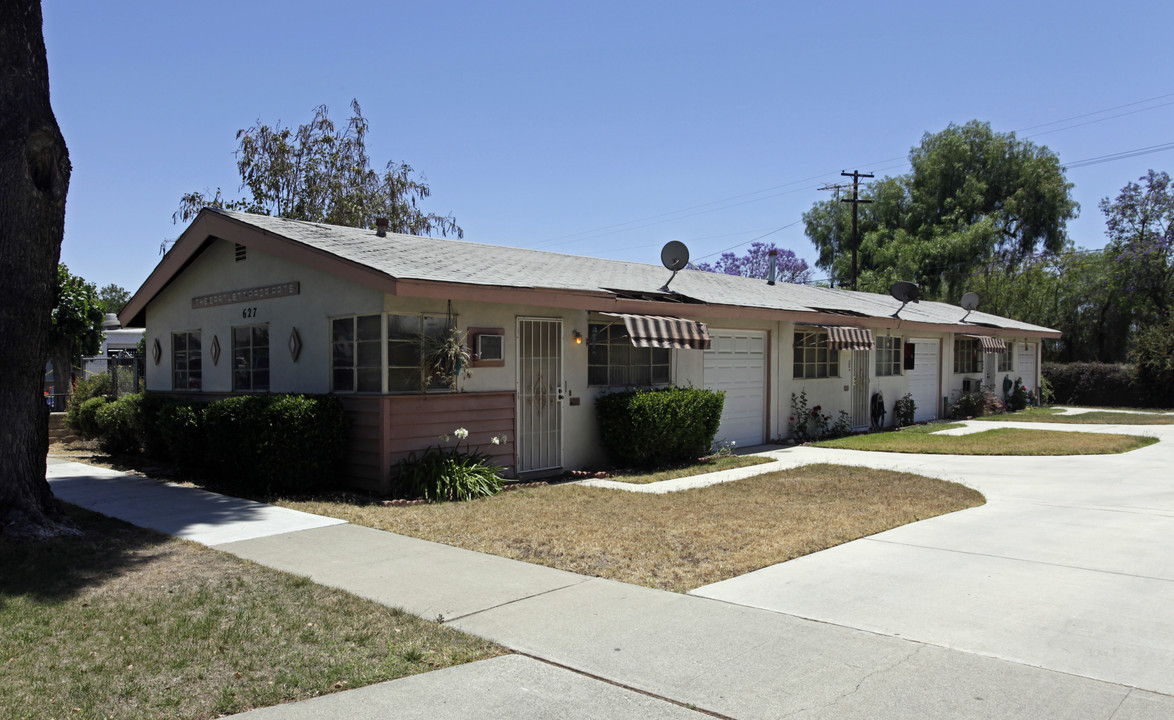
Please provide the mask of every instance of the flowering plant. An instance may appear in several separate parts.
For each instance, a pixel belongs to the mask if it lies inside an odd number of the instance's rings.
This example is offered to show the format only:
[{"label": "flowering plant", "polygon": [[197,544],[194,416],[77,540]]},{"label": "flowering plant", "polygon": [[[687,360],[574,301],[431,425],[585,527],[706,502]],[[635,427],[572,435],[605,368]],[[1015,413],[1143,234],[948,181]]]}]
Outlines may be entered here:
[{"label": "flowering plant", "polygon": [[[503,484],[500,474],[503,468],[492,463],[490,456],[467,444],[461,450],[461,442],[467,440],[470,431],[461,426],[450,435],[445,433],[438,438],[446,445],[454,436],[457,442],[450,447],[432,446],[418,458],[414,452],[399,462],[393,470],[396,495],[409,499],[423,498],[429,502],[448,501],[462,501],[494,495],[501,491]],[[492,445],[502,445],[509,441],[502,433],[491,438]]]}]

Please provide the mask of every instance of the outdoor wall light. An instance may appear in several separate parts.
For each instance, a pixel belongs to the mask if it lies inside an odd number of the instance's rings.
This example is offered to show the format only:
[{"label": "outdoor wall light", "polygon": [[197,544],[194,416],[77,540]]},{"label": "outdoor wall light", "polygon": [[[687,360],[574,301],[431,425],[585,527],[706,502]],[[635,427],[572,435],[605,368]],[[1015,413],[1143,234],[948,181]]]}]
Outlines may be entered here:
[{"label": "outdoor wall light", "polygon": [[574,343],[577,345],[581,345],[583,341],[583,336],[579,331],[575,330],[572,333]]}]

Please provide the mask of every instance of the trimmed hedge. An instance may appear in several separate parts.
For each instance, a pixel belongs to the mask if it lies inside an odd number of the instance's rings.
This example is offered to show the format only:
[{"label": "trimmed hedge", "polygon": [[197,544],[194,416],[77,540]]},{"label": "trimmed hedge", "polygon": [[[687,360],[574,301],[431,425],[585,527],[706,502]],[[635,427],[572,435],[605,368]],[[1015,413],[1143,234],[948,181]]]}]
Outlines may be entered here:
[{"label": "trimmed hedge", "polygon": [[1059,404],[1114,407],[1151,407],[1159,404],[1158,399],[1152,396],[1141,383],[1135,366],[1123,364],[1091,363],[1043,363],[1042,374],[1052,386],[1055,402]]},{"label": "trimmed hedge", "polygon": [[[142,395],[136,394],[126,394],[111,402],[105,402],[96,409],[95,420],[100,449],[112,454],[131,454],[141,452],[144,422],[141,405]],[[97,398],[86,403],[93,403]]]},{"label": "trimmed hedge", "polygon": [[291,395],[237,396],[206,404],[178,401],[156,394],[133,394],[111,402],[96,397],[80,405],[78,416],[83,427],[91,414],[101,448],[110,453],[134,453],[145,449],[148,455],[189,467],[198,466],[220,474],[224,485],[253,493],[304,493],[333,487],[346,444],[346,423],[341,402],[334,397]]},{"label": "trimmed hedge", "polygon": [[667,388],[654,390],[632,390],[602,395],[596,399],[596,413],[602,442],[615,464],[620,467],[649,468],[688,462],[703,456],[709,451],[719,427],[725,392],[691,388]]},{"label": "trimmed hedge", "polygon": [[233,484],[254,491],[268,493],[303,493],[334,486],[346,441],[345,420],[341,403],[337,398],[294,395],[272,395],[268,396],[236,396],[209,404],[203,414],[204,446],[204,462],[210,469],[232,476]]},{"label": "trimmed hedge", "polygon": [[84,438],[93,439],[97,437],[97,428],[93,421],[98,405],[91,404],[87,410],[82,410],[90,400],[97,399],[107,400],[113,393],[113,384],[109,373],[100,373],[79,382],[70,398],[65,419],[66,425]]}]

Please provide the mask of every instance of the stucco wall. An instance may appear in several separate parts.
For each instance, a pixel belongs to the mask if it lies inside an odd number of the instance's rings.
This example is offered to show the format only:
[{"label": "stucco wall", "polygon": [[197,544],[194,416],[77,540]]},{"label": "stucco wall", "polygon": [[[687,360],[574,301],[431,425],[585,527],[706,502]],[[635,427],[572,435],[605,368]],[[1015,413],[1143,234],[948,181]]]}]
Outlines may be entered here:
[{"label": "stucco wall", "polygon": [[[382,312],[383,293],[249,248],[246,261],[235,262],[234,244],[219,240],[212,243],[148,305],[146,314],[147,390],[171,390],[171,332],[201,331],[203,390],[207,392],[232,392],[232,328],[236,326],[269,323],[271,392],[325,393],[329,391],[330,317],[345,314]],[[301,283],[299,295],[193,309],[192,297],[295,281]],[[290,334],[296,326],[303,347],[295,364],[288,349]],[[213,365],[210,351],[214,336],[222,348],[219,362]],[[157,365],[152,358],[152,344],[157,339],[163,352]],[[255,315],[246,319],[242,316],[247,308],[256,308]]]}]

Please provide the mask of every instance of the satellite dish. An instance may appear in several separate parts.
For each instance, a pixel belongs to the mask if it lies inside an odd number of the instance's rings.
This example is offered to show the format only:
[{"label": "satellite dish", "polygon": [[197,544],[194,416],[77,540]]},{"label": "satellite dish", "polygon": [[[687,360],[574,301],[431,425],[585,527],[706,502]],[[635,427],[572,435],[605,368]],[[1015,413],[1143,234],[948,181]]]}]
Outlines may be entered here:
[{"label": "satellite dish", "polygon": [[960,300],[961,307],[967,311],[965,316],[961,320],[965,321],[969,314],[975,310],[979,304],[980,298],[978,294],[974,292],[966,292]]},{"label": "satellite dish", "polygon": [[659,290],[661,292],[670,292],[669,285],[679,271],[683,269],[687,266],[689,259],[689,252],[684,243],[677,241],[670,241],[663,246],[661,254],[661,259],[664,266],[674,273]]},{"label": "satellite dish", "polygon": [[689,253],[688,249],[684,243],[677,241],[671,241],[664,245],[661,254],[661,259],[664,266],[675,273],[685,268],[689,260]]},{"label": "satellite dish", "polygon": [[892,316],[899,319],[899,312],[910,302],[918,303],[920,298],[920,289],[916,284],[906,281],[898,281],[891,286],[890,291],[891,295],[897,300],[902,302],[902,306]]}]

